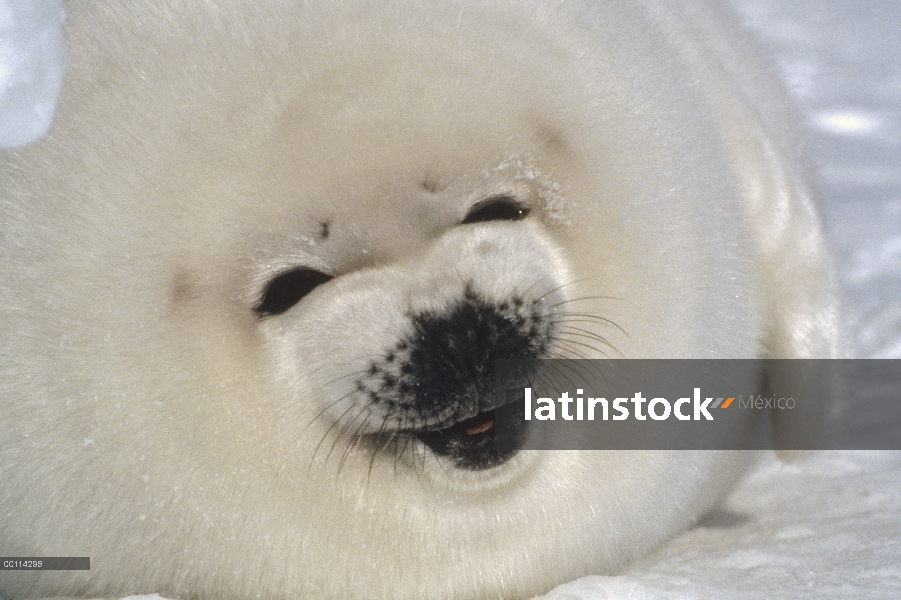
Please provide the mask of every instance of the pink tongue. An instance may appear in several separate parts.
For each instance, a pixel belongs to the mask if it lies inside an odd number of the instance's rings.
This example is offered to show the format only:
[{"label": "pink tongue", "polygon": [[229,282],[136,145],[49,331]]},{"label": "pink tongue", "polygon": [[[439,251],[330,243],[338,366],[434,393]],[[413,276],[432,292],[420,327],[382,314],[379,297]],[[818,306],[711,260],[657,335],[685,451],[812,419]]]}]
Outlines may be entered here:
[{"label": "pink tongue", "polygon": [[494,417],[489,417],[483,421],[475,424],[466,428],[465,433],[470,436],[485,432],[490,429],[494,426]]}]

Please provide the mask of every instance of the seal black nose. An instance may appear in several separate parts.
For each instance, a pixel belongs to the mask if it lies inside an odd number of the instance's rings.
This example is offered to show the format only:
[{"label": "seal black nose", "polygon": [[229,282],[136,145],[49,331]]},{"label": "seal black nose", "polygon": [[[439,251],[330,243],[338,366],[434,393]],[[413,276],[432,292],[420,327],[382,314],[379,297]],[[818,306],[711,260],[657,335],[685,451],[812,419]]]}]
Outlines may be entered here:
[{"label": "seal black nose", "polygon": [[540,309],[540,301],[527,302],[517,297],[498,303],[487,301],[467,285],[461,299],[440,314],[428,312],[412,316],[413,332],[401,345],[407,349],[395,376],[383,378],[384,397],[398,398],[398,404],[391,408],[403,410],[413,433],[437,454],[450,457],[459,468],[485,469],[501,464],[514,455],[517,449],[499,450],[495,444],[494,432],[495,420],[501,413],[495,413],[495,360],[511,358],[527,359],[545,357],[550,341],[551,321]]}]

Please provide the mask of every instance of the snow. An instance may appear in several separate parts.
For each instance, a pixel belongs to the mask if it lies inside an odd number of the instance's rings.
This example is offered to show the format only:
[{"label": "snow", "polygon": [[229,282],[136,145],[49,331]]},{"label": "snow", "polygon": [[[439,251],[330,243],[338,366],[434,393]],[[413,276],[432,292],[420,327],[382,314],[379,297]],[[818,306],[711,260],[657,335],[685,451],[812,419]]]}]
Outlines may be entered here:
[{"label": "snow", "polygon": [[[901,135],[901,49],[896,32],[901,31],[901,9],[895,0],[731,0],[746,22],[761,37],[788,86],[804,120],[824,202],[823,214],[847,304],[847,331],[858,357],[901,358]],[[722,507],[652,557],[613,577],[588,577],[563,585],[542,598],[546,600],[753,599],[783,598],[854,599],[901,598],[901,452],[847,452],[821,452],[795,463],[783,463],[768,455]],[[61,33],[62,0],[0,0],[0,146],[22,146],[40,137],[50,125],[61,80],[64,57]],[[124,600],[165,600],[154,594]]]},{"label": "snow", "polygon": [[541,600],[642,600],[646,599],[693,600],[716,598],[720,600],[819,599],[897,599],[901,593],[901,452],[832,451],[818,453],[798,462],[786,464],[769,455],[720,509],[706,517],[698,527],[677,538],[662,551],[617,577],[587,577],[557,588]]},{"label": "snow", "polygon": [[55,110],[58,95],[61,87],[65,58],[62,30],[64,15],[61,0],[0,0],[0,147],[19,147],[37,140],[49,129]]}]

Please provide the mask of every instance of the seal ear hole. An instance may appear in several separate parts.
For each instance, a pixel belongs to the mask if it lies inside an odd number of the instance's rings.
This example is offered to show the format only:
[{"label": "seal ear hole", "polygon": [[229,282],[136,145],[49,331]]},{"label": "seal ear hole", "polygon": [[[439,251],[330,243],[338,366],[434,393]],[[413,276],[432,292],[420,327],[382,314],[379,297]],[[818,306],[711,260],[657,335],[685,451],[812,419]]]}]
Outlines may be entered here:
[{"label": "seal ear hole", "polygon": [[309,268],[297,268],[280,274],[269,282],[260,301],[254,308],[255,313],[259,316],[277,315],[286,312],[317,287],[334,278],[329,275]]},{"label": "seal ear hole", "polygon": [[468,224],[501,220],[516,221],[524,219],[530,212],[528,208],[523,206],[513,198],[509,196],[496,196],[488,199],[474,206],[462,222],[462,224]]}]

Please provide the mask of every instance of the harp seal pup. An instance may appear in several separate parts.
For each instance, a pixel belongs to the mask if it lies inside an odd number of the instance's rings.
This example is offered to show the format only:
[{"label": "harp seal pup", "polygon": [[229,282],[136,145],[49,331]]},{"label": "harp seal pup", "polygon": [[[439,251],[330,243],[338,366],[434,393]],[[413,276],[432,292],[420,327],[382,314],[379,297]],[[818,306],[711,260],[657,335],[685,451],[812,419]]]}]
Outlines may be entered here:
[{"label": "harp seal pup", "polygon": [[779,86],[721,7],[703,1],[491,2],[479,0],[130,2],[72,0],[67,6],[69,63],[56,121],[47,137],[32,147],[3,153],[0,174],[0,390],[0,554],[8,556],[91,556],[91,571],[4,573],[0,593],[7,597],[160,595],[197,598],[526,598],[584,574],[614,572],[691,524],[728,490],[748,456],[729,452],[495,452],[481,442],[494,423],[476,375],[454,396],[455,364],[476,373],[498,355],[662,357],[836,356],[838,321],[826,252]]}]

